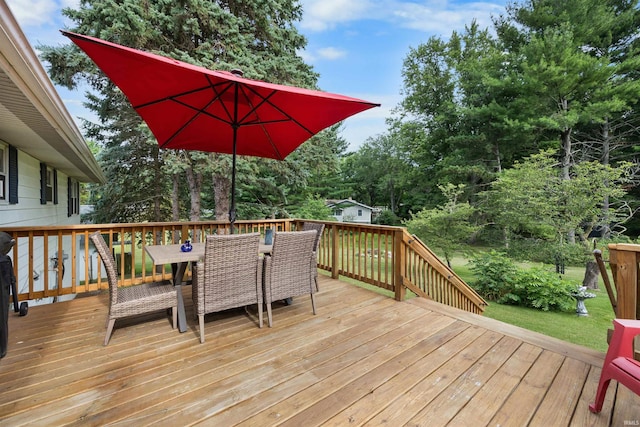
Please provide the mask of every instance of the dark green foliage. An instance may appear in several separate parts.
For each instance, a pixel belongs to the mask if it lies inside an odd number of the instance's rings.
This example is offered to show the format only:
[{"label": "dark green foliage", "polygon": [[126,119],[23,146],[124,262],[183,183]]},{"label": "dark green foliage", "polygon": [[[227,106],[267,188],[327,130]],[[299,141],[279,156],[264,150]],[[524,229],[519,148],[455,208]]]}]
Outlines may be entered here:
[{"label": "dark green foliage", "polygon": [[331,215],[331,209],[326,204],[323,198],[316,196],[309,196],[304,202],[299,205],[291,212],[293,217],[304,219],[329,220],[335,220]]},{"label": "dark green foliage", "polygon": [[447,200],[444,204],[432,209],[424,209],[411,215],[411,219],[405,223],[409,232],[416,235],[431,247],[442,252],[448,264],[451,265],[451,258],[454,252],[462,249],[466,246],[473,236],[481,227],[475,225],[471,219],[474,214],[474,208],[467,202],[462,203],[458,201],[464,191],[464,186],[448,184],[448,185],[438,186]]},{"label": "dark green foliage", "polygon": [[575,289],[576,285],[564,280],[557,274],[541,267],[534,267],[527,270],[519,270],[515,276],[510,290],[497,302],[505,304],[510,304],[539,309],[545,311],[568,311],[575,307],[574,302],[571,296],[571,291]]},{"label": "dark green foliage", "polygon": [[469,284],[486,299],[492,301],[498,301],[509,292],[515,280],[518,270],[517,266],[505,255],[493,250],[479,254],[471,257],[471,270],[477,279]]},{"label": "dark green foliage", "polygon": [[585,250],[585,246],[581,244],[567,244],[559,245],[555,242],[531,238],[530,239],[520,238],[511,241],[508,249],[505,250],[508,256],[515,260],[537,262],[554,265],[557,262],[561,262],[568,266],[584,266],[585,262],[593,258],[590,252]]},{"label": "dark green foliage", "polygon": [[499,303],[517,305],[539,309],[545,311],[569,311],[573,306],[573,301],[570,293],[576,285],[564,280],[554,272],[541,267],[534,267],[528,270],[520,269],[506,256],[495,251],[491,251],[474,256],[471,261],[471,270],[477,279],[470,285],[475,289],[485,298]]},{"label": "dark green foliage", "polygon": [[342,173],[345,181],[351,183],[353,194],[348,195],[360,202],[372,206],[387,206],[393,213],[398,214],[399,207],[410,185],[409,180],[410,165],[409,152],[403,142],[403,136],[398,131],[369,138],[366,142],[356,153],[349,154],[342,163]]},{"label": "dark green foliage", "polygon": [[382,211],[374,220],[375,224],[384,225],[397,226],[401,225],[401,219],[395,214],[390,210],[387,209]]}]

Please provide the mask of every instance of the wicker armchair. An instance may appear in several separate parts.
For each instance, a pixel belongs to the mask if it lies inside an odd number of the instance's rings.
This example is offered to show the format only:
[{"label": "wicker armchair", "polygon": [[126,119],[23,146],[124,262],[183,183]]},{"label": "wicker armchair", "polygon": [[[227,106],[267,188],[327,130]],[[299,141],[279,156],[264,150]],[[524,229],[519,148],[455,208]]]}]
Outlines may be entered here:
[{"label": "wicker armchair", "polygon": [[262,306],[263,302],[262,279],[262,260],[259,256],[259,232],[248,234],[224,235],[210,235],[206,237],[204,259],[193,266],[192,298],[194,303],[195,313],[199,319],[200,337],[200,342],[204,343],[204,314],[255,304],[258,306],[259,326],[262,327],[263,319]]},{"label": "wicker armchair", "polygon": [[90,237],[96,248],[101,258],[107,274],[109,289],[109,311],[107,319],[107,329],[104,343],[105,347],[110,339],[116,319],[172,308],[173,328],[177,327],[177,308],[178,302],[176,288],[168,281],[158,282],[119,288],[115,261],[105,241],[100,232],[94,232]]},{"label": "wicker armchair", "polygon": [[273,247],[270,255],[265,256],[264,267],[264,285],[265,301],[267,308],[269,326],[272,327],[272,313],[271,302],[306,294],[310,294],[311,298],[313,313],[316,314],[314,294],[316,290],[314,284],[314,273],[317,263],[314,250],[314,243],[318,232],[314,230],[295,232],[278,232],[274,233]]},{"label": "wicker armchair", "polygon": [[[322,234],[325,227],[325,224],[318,223],[305,222],[303,225],[303,231],[312,230],[316,230],[317,234],[314,245],[314,250],[316,262],[317,265],[317,257],[320,243]],[[319,290],[318,277],[318,272],[316,267],[313,272],[314,276],[314,280],[317,292]]]}]

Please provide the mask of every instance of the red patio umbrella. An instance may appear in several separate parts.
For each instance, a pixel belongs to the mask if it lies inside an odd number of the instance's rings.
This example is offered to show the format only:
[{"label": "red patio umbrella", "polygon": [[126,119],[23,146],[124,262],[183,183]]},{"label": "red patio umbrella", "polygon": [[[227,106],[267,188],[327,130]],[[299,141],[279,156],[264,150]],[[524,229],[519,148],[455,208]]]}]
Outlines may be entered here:
[{"label": "red patio umbrella", "polygon": [[323,129],[357,113],[381,105],[347,96],[247,79],[239,73],[211,70],[169,58],[112,43],[93,37],[61,31],[84,51],[123,92],[155,136],[161,148],[185,149],[233,154],[233,163],[230,219],[232,226],[235,219],[235,174],[236,155],[248,155],[282,160],[306,140]]}]

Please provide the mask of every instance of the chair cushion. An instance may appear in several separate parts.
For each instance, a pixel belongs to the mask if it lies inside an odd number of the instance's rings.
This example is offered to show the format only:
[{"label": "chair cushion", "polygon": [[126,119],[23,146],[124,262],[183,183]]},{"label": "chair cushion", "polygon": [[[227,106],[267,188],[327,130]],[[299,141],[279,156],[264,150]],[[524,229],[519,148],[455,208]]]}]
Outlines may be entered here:
[{"label": "chair cushion", "polygon": [[167,308],[177,306],[177,293],[171,282],[165,281],[118,288],[118,302],[111,307],[110,316],[115,318],[140,314],[148,312]]}]

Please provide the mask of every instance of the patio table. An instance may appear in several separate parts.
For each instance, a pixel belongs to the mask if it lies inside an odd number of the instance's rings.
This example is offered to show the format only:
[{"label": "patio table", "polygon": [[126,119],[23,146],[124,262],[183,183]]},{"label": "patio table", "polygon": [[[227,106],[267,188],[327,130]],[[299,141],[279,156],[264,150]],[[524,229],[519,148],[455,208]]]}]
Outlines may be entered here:
[{"label": "patio table", "polygon": [[[205,247],[205,243],[192,243],[192,250],[188,252],[181,251],[181,244],[157,245],[146,245],[145,249],[147,253],[153,261],[154,266],[172,264],[173,285],[177,287],[178,309],[178,328],[181,333],[187,331],[186,317],[181,286],[183,281],[187,266],[191,262],[196,262],[200,260],[204,257]],[[262,240],[259,247],[259,253],[266,254],[270,253],[272,249],[272,245],[266,245]]]}]

